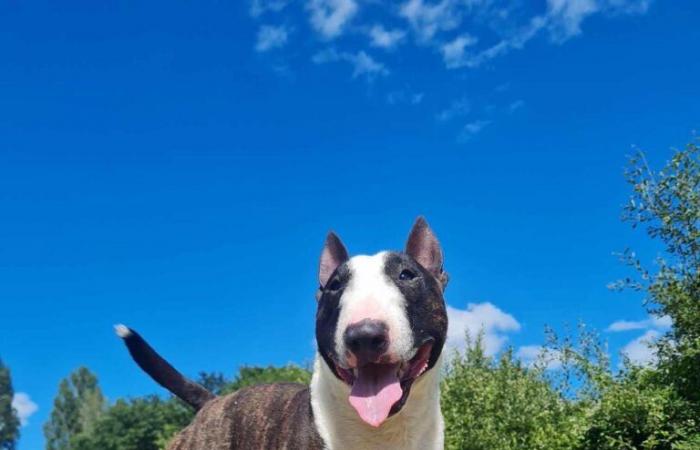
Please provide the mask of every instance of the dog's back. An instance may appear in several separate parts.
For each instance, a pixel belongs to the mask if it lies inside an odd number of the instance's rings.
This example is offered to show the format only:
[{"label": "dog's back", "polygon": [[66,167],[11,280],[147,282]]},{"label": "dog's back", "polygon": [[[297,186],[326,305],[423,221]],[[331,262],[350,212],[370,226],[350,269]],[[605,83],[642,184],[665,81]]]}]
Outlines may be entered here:
[{"label": "dog's back", "polygon": [[315,428],[310,402],[310,392],[308,386],[292,383],[280,383],[248,387],[229,395],[211,400],[200,410],[191,424],[176,436],[168,448],[174,450],[206,449],[211,450],[257,449],[322,450],[323,443]]}]

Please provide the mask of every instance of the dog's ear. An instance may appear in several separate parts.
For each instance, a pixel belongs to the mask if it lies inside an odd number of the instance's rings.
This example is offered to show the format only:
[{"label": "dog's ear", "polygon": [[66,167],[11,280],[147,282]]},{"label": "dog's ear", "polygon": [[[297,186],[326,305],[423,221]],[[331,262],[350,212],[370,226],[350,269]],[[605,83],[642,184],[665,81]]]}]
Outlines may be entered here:
[{"label": "dog's ear", "polygon": [[345,247],[337,235],[330,231],[326,238],[326,240],[320,257],[319,270],[318,274],[320,286],[322,289],[326,284],[333,273],[338,267],[349,259],[348,253]]},{"label": "dog's ear", "polygon": [[445,286],[447,282],[447,275],[443,270],[443,255],[441,247],[435,235],[424,218],[421,216],[416,219],[408,238],[405,249],[406,254],[412,257],[422,266],[431,273]]}]

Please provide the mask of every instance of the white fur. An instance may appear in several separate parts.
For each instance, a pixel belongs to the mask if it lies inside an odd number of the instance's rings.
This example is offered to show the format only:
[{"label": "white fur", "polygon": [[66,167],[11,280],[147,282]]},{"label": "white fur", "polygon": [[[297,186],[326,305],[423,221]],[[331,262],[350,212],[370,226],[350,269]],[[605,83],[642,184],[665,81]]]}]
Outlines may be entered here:
[{"label": "white fur", "polygon": [[387,252],[381,252],[373,256],[361,255],[351,258],[348,263],[351,276],[339,302],[340,312],[335,333],[335,348],[341,364],[346,351],[343,337],[347,327],[353,323],[366,319],[381,320],[387,324],[389,332],[389,342],[388,354],[397,360],[409,360],[414,354],[414,347],[413,338],[405,307],[406,300],[395,284],[388,278],[384,271]]},{"label": "white fur", "polygon": [[115,332],[120,338],[125,339],[131,336],[132,334],[131,330],[126,326],[122,324],[116,324],[118,325],[114,325]]},{"label": "white fur", "polygon": [[361,420],[355,409],[351,407],[348,400],[350,388],[335,377],[321,357],[317,354],[311,385],[311,402],[316,426],[327,450],[442,450],[444,446],[444,425],[440,409],[439,390],[439,377],[441,358],[431,370],[425,373],[415,381],[405,404],[398,413],[390,417],[378,428],[372,427]]}]

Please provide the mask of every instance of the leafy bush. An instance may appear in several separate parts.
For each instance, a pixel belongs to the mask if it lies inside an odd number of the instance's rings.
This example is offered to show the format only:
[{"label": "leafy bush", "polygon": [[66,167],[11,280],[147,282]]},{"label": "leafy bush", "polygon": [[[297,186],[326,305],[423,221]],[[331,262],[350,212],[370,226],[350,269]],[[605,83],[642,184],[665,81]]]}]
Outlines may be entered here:
[{"label": "leafy bush", "polygon": [[496,359],[485,356],[479,337],[474,344],[469,341],[464,353],[455,355],[449,360],[441,389],[441,403],[446,425],[446,448],[469,450],[553,450],[574,448],[583,433],[582,412],[576,404],[566,401],[545,378],[541,370],[524,367],[520,361],[514,359],[511,351],[506,351]]}]

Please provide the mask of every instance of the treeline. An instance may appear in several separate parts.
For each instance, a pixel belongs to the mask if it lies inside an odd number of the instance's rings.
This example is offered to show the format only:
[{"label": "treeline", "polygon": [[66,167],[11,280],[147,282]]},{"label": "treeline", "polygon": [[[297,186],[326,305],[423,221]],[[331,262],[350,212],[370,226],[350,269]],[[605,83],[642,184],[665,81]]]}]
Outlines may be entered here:
[{"label": "treeline", "polygon": [[[446,448],[472,450],[700,450],[700,152],[695,142],[676,154],[662,171],[650,171],[642,154],[632,161],[627,176],[633,192],[623,216],[633,227],[642,228],[665,249],[650,269],[629,249],[622,257],[635,274],[614,284],[617,289],[636,289],[645,295],[644,303],[650,314],[671,318],[672,329],[652,345],[657,356],[653,365],[636,366],[626,360],[623,369],[614,369],[599,337],[582,326],[568,336],[557,336],[551,331],[539,357],[532,365],[521,362],[510,349],[495,357],[485,356],[480,336],[468,337],[465,352],[451,355],[442,380],[441,401],[446,424]],[[164,448],[171,437],[190,422],[193,413],[178,400],[149,396],[107,403],[93,374],[83,367],[62,381],[45,431],[48,450],[152,450]],[[221,395],[251,384],[280,381],[309,382],[309,370],[292,365],[284,367],[244,368],[231,381],[218,374],[200,374],[199,382]],[[0,392],[0,449],[11,449],[18,433],[6,395]],[[0,389],[11,383],[0,363]]]},{"label": "treeline", "polygon": [[[155,450],[164,448],[171,437],[189,423],[193,417],[193,411],[177,398],[163,399],[154,395],[129,399],[120,399],[111,405],[106,401],[100,389],[95,375],[84,367],[78,369],[60,384],[50,417],[44,428],[47,450]],[[281,381],[305,383],[310,382],[310,371],[294,365],[283,367],[243,367],[234,379],[228,381],[220,373],[200,373],[198,381],[217,395],[224,395],[248,385]]]}]

